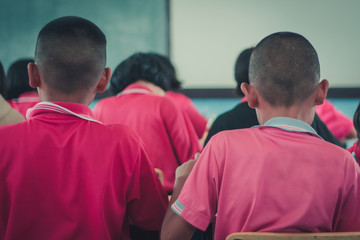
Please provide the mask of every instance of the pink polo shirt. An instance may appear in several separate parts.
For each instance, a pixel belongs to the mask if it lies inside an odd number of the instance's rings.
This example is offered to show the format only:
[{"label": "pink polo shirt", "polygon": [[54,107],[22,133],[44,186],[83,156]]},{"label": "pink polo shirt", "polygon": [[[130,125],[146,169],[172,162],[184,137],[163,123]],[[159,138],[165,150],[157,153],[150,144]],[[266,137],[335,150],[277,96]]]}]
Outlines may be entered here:
[{"label": "pink polo shirt", "polygon": [[143,147],[141,139],[129,128],[119,125],[105,126],[91,117],[91,111],[87,106],[74,103],[48,103],[43,102],[38,104],[28,112],[29,120],[18,124],[0,127],[0,150],[1,154],[0,169],[0,239],[129,239],[129,222],[141,228],[151,230],[159,230],[167,207],[167,196],[158,179]]},{"label": "pink polo shirt", "polygon": [[168,91],[167,93],[166,91],[166,96],[170,97],[172,99],[176,102],[189,118],[196,132],[199,139],[202,138],[203,135],[206,129],[207,121],[207,120],[196,108],[191,99],[186,96],[183,94],[170,91]]},{"label": "pink polo shirt", "polygon": [[27,92],[22,94],[16,99],[9,100],[8,102],[11,106],[13,108],[19,111],[24,117],[25,118],[26,117],[26,113],[29,108],[31,108],[41,101],[41,100],[36,92]]},{"label": "pink polo shirt", "polygon": [[334,106],[329,100],[325,99],[324,103],[321,105],[316,106],[316,112],[319,116],[322,121],[327,125],[328,129],[332,132],[334,136],[340,140],[344,139],[350,132],[353,126],[353,123],[351,119],[347,117],[342,113],[334,107]]},{"label": "pink polo shirt", "polygon": [[131,84],[121,93],[116,96],[100,100],[93,109],[94,117],[105,124],[109,124],[120,123],[128,126],[137,132],[145,142],[148,150],[150,159],[153,163],[154,167],[162,170],[164,174],[164,187],[168,192],[172,191],[175,178],[175,171],[178,166],[183,163],[194,157],[195,153],[200,151],[200,144],[191,123],[187,117],[178,106],[172,100],[167,97],[153,94],[148,88],[138,84]]},{"label": "pink polo shirt", "polygon": [[172,205],[172,209],[189,223],[204,231],[216,214],[215,239],[224,240],[228,234],[235,232],[317,232],[340,231],[360,231],[360,170],[353,158],[347,151],[320,139],[309,125],[296,119],[286,118],[275,118],[268,121],[265,125],[256,128],[225,131],[219,133],[213,137],[205,148],[185,184],[177,201]]}]

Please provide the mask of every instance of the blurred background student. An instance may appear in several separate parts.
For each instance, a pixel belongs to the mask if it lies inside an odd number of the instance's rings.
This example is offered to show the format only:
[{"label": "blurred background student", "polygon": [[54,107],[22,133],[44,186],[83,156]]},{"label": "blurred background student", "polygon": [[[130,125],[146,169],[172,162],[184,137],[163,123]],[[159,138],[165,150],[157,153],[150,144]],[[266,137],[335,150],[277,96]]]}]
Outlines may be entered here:
[{"label": "blurred background student", "polygon": [[6,96],[6,78],[3,66],[1,62],[0,63],[0,125],[10,124],[13,123],[17,123],[23,121],[24,121],[24,117],[17,111],[12,108],[11,107],[6,101],[3,96]]},{"label": "blurred background student", "polygon": [[168,57],[159,54],[153,53],[154,57],[157,58],[165,69],[164,69],[170,84],[169,89],[166,93],[166,97],[167,96],[174,100],[185,113],[189,118],[196,132],[199,139],[201,139],[207,131],[206,127],[207,123],[207,119],[200,113],[190,98],[183,94],[178,91],[182,89],[182,83],[178,80],[175,69]]},{"label": "blurred background student", "polygon": [[34,106],[41,101],[38,95],[37,90],[30,87],[27,67],[30,62],[32,63],[35,61],[31,58],[24,58],[18,60],[11,64],[7,72],[7,94],[6,98],[11,107],[17,110],[26,118],[26,113],[28,109]]},{"label": "blurred background student", "polygon": [[324,103],[321,105],[316,106],[316,112],[319,116],[322,121],[326,124],[328,128],[336,138],[340,141],[344,143],[346,140],[354,138],[357,136],[355,128],[351,119],[343,114],[342,112],[337,109],[336,108],[329,100],[325,99]]},{"label": "blurred background student", "polygon": [[[205,141],[205,145],[209,141],[212,136],[221,131],[235,129],[248,128],[259,124],[256,115],[255,109],[249,107],[246,99],[240,88],[242,83],[246,83],[249,84],[249,78],[248,73],[250,58],[254,48],[247,48],[240,53],[237,59],[235,64],[234,77],[237,84],[235,91],[238,96],[242,97],[241,102],[232,109],[218,116],[214,122]],[[316,113],[312,125],[311,125],[314,129],[323,139],[327,141],[335,144],[339,146],[344,147],[344,146],[329,130],[325,124],[321,120]]]},{"label": "blurred background student", "polygon": [[100,100],[95,106],[93,112],[95,118],[106,124],[113,124],[120,123],[128,126],[137,132],[144,141],[148,149],[149,157],[155,168],[162,170],[164,177],[164,187],[168,193],[172,193],[175,177],[175,171],[178,166],[194,157],[195,153],[199,152],[201,148],[197,135],[188,118],[177,104],[166,96],[166,91],[169,90],[169,81],[163,67],[160,63],[152,54],[142,53],[136,53],[129,57],[118,65],[113,74],[110,81],[110,90],[115,96]]}]

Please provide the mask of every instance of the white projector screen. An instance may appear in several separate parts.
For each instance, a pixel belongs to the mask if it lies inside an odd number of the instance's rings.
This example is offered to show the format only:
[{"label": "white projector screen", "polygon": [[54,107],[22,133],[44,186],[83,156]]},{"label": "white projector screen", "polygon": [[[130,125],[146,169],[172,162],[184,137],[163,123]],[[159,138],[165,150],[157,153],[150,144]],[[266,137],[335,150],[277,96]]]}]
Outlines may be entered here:
[{"label": "white projector screen", "polygon": [[231,88],[235,86],[233,75],[234,64],[238,54],[244,49],[255,45],[264,37],[274,32],[283,31],[292,31],[303,35],[313,44],[318,53],[321,67],[321,77],[329,80],[331,87],[360,87],[360,1],[356,0],[227,0],[172,0],[170,4],[170,47],[171,58],[176,67],[184,88]]}]

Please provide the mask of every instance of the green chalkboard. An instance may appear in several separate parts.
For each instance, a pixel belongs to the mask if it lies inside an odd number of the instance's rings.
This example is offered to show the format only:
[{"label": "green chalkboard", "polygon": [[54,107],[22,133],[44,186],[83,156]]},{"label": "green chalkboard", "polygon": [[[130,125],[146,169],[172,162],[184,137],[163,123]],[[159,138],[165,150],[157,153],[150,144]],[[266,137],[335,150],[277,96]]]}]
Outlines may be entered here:
[{"label": "green chalkboard", "polygon": [[6,70],[13,61],[23,57],[33,57],[37,35],[40,29],[48,22],[58,17],[72,15],[83,17],[92,21],[102,29],[107,37],[108,44],[107,51],[108,66],[114,69],[120,62],[133,53],[139,51],[154,51],[164,54],[168,54],[168,0],[57,0],[0,0],[0,60],[3,64]]}]

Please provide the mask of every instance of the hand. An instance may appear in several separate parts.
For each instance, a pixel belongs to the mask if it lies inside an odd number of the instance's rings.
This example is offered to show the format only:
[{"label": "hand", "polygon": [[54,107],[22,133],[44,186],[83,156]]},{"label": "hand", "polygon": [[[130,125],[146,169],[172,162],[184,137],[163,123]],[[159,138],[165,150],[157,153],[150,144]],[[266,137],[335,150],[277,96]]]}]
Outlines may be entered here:
[{"label": "hand", "polygon": [[172,196],[169,206],[170,206],[175,202],[179,195],[183,186],[184,186],[186,180],[190,174],[196,162],[200,155],[200,153],[196,153],[194,157],[194,159],[192,159],[184,163],[176,169],[175,176],[175,181]]},{"label": "hand", "polygon": [[191,172],[200,155],[200,153],[196,153],[194,157],[194,159],[192,159],[184,163],[176,169],[176,174],[175,172],[176,179],[181,178],[183,178],[187,179],[187,178]]}]

